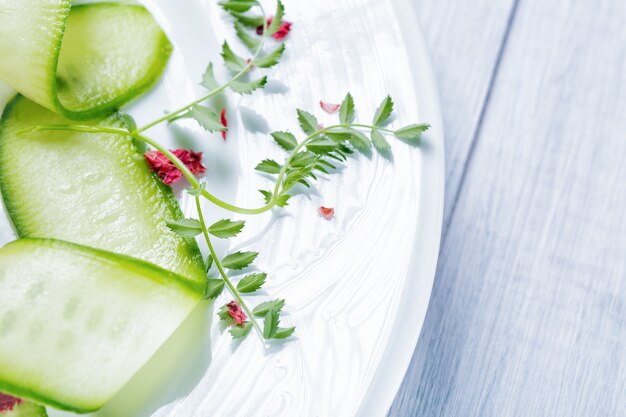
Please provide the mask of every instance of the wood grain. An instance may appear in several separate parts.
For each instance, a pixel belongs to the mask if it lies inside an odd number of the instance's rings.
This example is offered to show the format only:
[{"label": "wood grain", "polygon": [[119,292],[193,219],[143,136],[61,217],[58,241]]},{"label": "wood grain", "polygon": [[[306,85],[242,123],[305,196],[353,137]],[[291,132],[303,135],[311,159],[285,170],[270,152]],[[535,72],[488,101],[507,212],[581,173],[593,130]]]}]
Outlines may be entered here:
[{"label": "wood grain", "polygon": [[[553,1],[521,0],[511,27],[509,39],[497,73],[456,207],[443,245],[438,274],[426,323],[410,370],[389,416],[564,416],[626,416],[626,24],[626,2],[606,0]],[[442,103],[447,122],[455,117],[455,110]]]}]

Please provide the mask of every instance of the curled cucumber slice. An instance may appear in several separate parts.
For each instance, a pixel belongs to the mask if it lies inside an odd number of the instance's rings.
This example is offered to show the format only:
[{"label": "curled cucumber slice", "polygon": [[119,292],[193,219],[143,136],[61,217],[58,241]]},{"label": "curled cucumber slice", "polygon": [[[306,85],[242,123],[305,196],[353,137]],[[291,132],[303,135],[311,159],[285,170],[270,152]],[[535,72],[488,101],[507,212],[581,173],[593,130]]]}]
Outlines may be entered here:
[{"label": "curled cucumber slice", "polygon": [[33,101],[69,119],[78,120],[92,119],[109,114],[122,105],[145,91],[157,81],[165,67],[171,51],[171,44],[161,29],[144,6],[115,3],[101,3],[87,4],[71,7],[70,0],[0,0],[0,79]]}]

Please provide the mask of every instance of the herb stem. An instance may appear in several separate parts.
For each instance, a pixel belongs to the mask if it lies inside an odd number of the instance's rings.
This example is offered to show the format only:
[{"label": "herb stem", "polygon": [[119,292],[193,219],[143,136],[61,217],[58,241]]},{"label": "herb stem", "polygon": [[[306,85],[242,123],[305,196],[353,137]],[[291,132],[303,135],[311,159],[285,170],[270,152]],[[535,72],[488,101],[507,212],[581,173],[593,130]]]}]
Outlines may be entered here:
[{"label": "herb stem", "polygon": [[262,340],[264,341],[263,332],[252,312],[243,299],[236,288],[230,280],[227,275],[220,260],[217,255],[210,238],[207,227],[205,222],[199,197],[195,196],[195,201],[198,214],[198,219],[201,225],[203,235],[214,262],[221,276],[221,277],[232,294],[237,300],[251,321]]}]

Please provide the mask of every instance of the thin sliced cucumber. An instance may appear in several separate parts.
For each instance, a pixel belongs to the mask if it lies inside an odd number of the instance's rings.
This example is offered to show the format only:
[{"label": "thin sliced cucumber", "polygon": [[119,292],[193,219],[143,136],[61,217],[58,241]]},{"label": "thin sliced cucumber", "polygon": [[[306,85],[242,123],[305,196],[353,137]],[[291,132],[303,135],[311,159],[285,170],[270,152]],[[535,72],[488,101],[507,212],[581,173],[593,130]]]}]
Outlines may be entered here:
[{"label": "thin sliced cucumber", "polygon": [[132,258],[61,241],[45,239],[20,239],[0,249],[0,353],[0,391],[40,403],[77,412],[89,412],[101,407],[139,370],[188,315],[201,298],[201,288],[168,271]]},{"label": "thin sliced cucumber", "polygon": [[[68,121],[23,97],[17,96],[7,106],[0,122],[0,185],[6,208],[20,237],[44,237],[65,240],[132,256],[158,265],[198,283],[204,283],[206,278],[201,254],[194,239],[182,238],[168,228],[165,221],[182,219],[183,215],[170,188],[164,185],[149,169],[142,155],[138,152],[129,138],[115,135],[60,131],[18,133],[21,129],[40,124],[68,123]],[[99,124],[116,127],[123,126],[115,115]]]},{"label": "thin sliced cucumber", "polygon": [[21,93],[37,103],[70,119],[90,119],[108,115],[122,105],[145,91],[159,79],[171,52],[171,43],[146,9],[138,5],[111,3],[98,3],[75,6],[70,9],[70,0],[0,0],[0,78]]},{"label": "thin sliced cucumber", "polygon": [[[0,394],[0,417],[47,417],[47,413],[45,407],[31,402],[15,399],[17,398],[9,397],[1,393]],[[19,401],[18,403],[11,405],[6,409],[3,408],[3,399],[8,399],[12,401],[16,400]]]}]

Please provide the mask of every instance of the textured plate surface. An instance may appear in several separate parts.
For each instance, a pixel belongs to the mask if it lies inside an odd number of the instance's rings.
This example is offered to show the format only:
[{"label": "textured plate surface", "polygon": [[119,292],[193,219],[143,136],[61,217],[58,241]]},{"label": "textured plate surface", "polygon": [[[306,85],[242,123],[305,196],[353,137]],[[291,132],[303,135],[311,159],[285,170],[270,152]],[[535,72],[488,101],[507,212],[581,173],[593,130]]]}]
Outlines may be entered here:
[{"label": "textured plate surface", "polygon": [[[384,417],[404,374],[420,332],[430,294],[439,245],[443,199],[443,141],[436,90],[414,14],[408,0],[323,0],[312,2],[286,0],[287,19],[295,23],[287,41],[287,52],[280,65],[269,71],[270,82],[265,92],[248,97],[230,96],[214,105],[226,106],[231,127],[226,143],[217,135],[204,134],[193,122],[183,122],[174,127],[159,126],[149,134],[173,146],[192,147],[205,153],[208,188],[218,196],[242,206],[254,207],[263,204],[257,189],[270,187],[270,180],[254,173],[252,168],[264,157],[285,158],[267,134],[273,130],[299,131],[295,117],[296,106],[314,112],[326,126],[335,119],[319,109],[319,100],[338,103],[349,90],[355,98],[359,119],[367,122],[387,92],[396,100],[397,114],[392,126],[424,121],[434,125],[420,149],[392,140],[393,158],[358,156],[350,159],[340,174],[322,178],[313,189],[296,195],[288,208],[248,219],[246,230],[227,250],[259,250],[258,267],[270,274],[265,290],[258,296],[248,298],[255,304],[270,297],[287,298],[282,326],[297,325],[297,337],[286,343],[263,345],[254,334],[242,343],[231,341],[212,320],[212,307],[201,306],[158,354],[98,416],[125,417],[161,416]],[[167,32],[176,48],[160,86],[128,108],[140,123],[187,102],[202,92],[198,82],[208,60],[218,61],[219,44],[223,38],[237,44],[229,22],[214,0],[190,0],[183,2],[152,0],[144,2]],[[316,211],[320,205],[335,207],[336,215],[333,221],[323,220]],[[4,243],[15,238],[6,218],[0,229]],[[211,220],[229,215],[206,205]],[[183,210],[193,216],[192,203],[183,197]],[[69,415],[52,411],[51,416]]]}]

